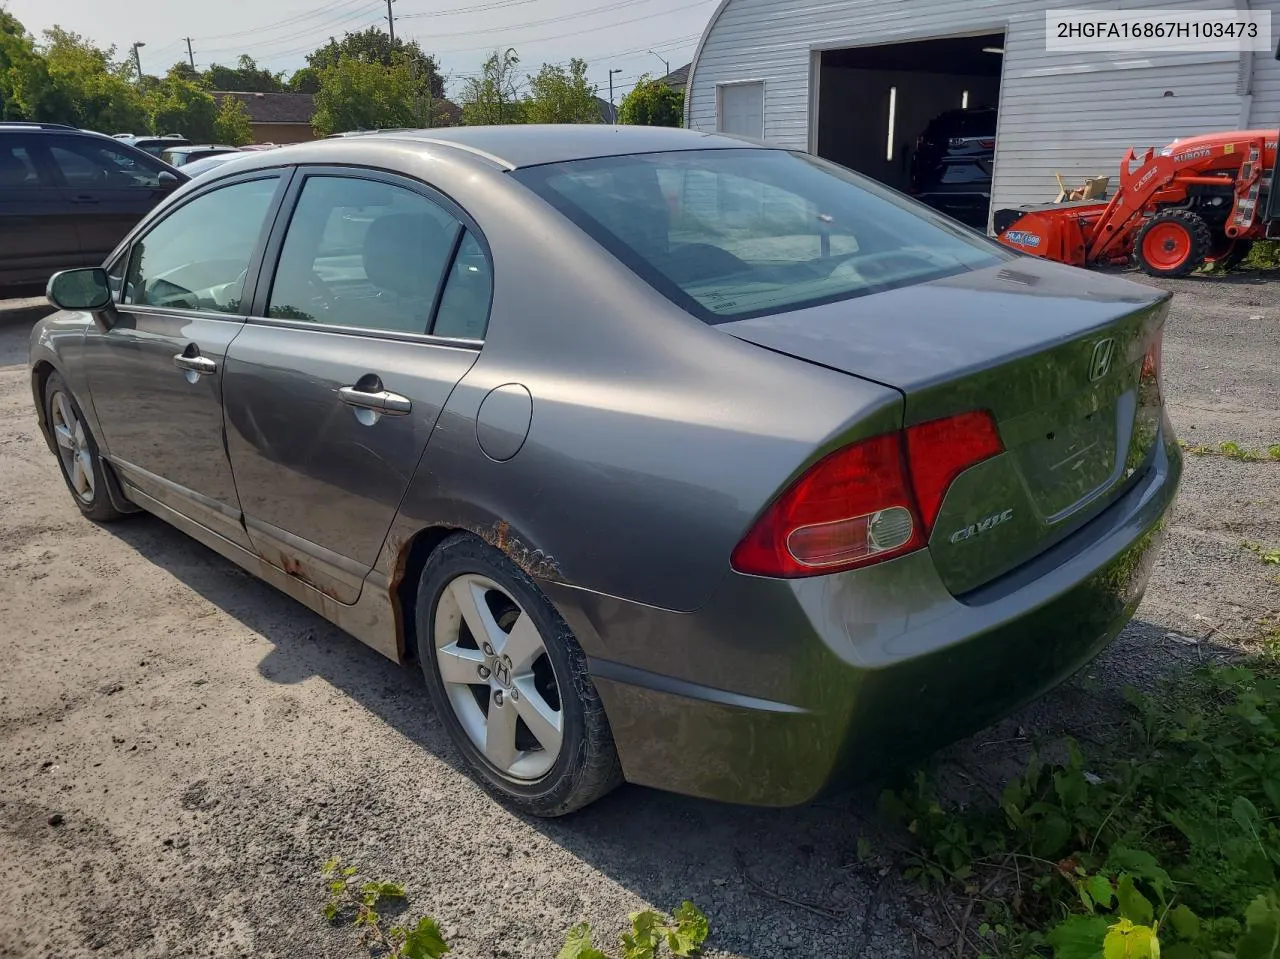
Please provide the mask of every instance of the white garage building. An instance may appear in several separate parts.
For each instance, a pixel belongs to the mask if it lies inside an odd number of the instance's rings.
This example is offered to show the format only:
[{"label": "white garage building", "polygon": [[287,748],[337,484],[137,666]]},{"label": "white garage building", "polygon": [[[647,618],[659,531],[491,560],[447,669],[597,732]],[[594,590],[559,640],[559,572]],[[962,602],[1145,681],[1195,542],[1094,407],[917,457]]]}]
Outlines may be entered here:
[{"label": "white garage building", "polygon": [[1045,11],[1085,7],[1098,11],[1165,9],[1280,11],[1280,0],[1115,0],[1081,3],[1040,0],[723,0],[705,31],[691,67],[686,100],[686,126],[697,130],[733,132],[816,153],[905,190],[910,152],[929,119],[946,109],[990,105],[999,108],[991,208],[1050,201],[1057,192],[1056,172],[1073,182],[1095,174],[1115,177],[1127,147],[1162,146],[1174,138],[1222,130],[1280,127],[1280,64],[1270,54],[1241,52],[1115,53],[1045,51]]}]

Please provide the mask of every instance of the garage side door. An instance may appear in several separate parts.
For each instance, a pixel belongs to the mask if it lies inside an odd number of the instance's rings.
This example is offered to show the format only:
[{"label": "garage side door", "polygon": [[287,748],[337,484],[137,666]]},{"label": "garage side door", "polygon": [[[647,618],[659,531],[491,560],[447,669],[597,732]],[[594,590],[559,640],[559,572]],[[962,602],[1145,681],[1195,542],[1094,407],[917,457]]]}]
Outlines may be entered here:
[{"label": "garage side door", "polygon": [[764,86],[763,81],[722,85],[719,91],[718,132],[749,137],[763,140]]}]

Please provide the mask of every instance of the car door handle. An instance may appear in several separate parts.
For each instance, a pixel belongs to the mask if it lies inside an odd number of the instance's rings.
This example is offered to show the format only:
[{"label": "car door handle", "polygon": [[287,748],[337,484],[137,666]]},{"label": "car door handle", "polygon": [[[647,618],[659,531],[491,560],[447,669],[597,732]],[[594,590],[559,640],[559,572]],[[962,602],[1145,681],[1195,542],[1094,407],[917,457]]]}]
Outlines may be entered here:
[{"label": "car door handle", "polygon": [[338,389],[339,399],[348,406],[376,411],[385,415],[404,415],[411,412],[411,401],[402,395],[383,390],[374,392],[365,391],[353,386],[345,386]]},{"label": "car door handle", "polygon": [[194,372],[200,375],[209,375],[217,372],[217,365],[214,360],[198,355],[175,354],[173,358],[174,365],[182,370]]},{"label": "car door handle", "polygon": [[70,198],[72,203],[85,204],[95,204],[101,201],[99,198],[93,196],[82,195]]}]

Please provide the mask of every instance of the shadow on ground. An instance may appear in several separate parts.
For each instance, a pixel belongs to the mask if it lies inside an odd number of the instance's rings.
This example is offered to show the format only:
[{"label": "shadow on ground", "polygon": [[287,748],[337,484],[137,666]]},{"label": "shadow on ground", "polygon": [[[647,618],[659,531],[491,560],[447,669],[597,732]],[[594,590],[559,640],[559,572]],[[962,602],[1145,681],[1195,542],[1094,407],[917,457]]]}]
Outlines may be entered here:
[{"label": "shadow on ground", "polygon": [[[848,944],[847,956],[893,954],[895,949],[950,948],[946,923],[901,885],[893,865],[903,840],[875,814],[875,787],[796,809],[766,810],[728,806],[626,786],[583,812],[557,821],[526,820],[529,825],[601,873],[654,905],[673,907],[685,898],[718,905],[710,912],[718,947],[757,959],[784,954],[817,937]],[[109,526],[113,534],[268,641],[272,647],[258,667],[263,677],[289,685],[316,676],[345,693],[407,738],[466,775],[429,704],[417,667],[399,667],[159,520],[145,516]],[[1136,620],[1098,662],[1054,693],[935,758],[944,790],[996,796],[1004,779],[1020,770],[1033,743],[1065,734],[1103,739],[1126,715],[1115,677],[1131,675],[1140,648],[1144,677],[1151,678],[1152,646],[1168,651],[1158,658],[1168,668],[1193,664],[1206,650],[1170,636],[1164,628]],[[882,930],[896,917],[902,940],[868,945],[866,935],[873,925]],[[860,838],[883,856],[863,863],[857,853]],[[717,922],[717,912],[734,919],[730,926]]]}]

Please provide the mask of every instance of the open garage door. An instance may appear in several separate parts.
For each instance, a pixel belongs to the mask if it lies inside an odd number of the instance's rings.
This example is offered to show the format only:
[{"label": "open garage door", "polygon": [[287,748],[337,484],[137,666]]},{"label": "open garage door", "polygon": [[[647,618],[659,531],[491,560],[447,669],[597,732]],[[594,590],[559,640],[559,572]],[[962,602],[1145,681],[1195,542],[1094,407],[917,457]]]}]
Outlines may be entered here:
[{"label": "open garage door", "polygon": [[997,33],[822,51],[820,55],[816,149],[819,155],[921,199],[925,203],[976,228],[985,230],[988,224],[1003,62],[1004,33]]}]

